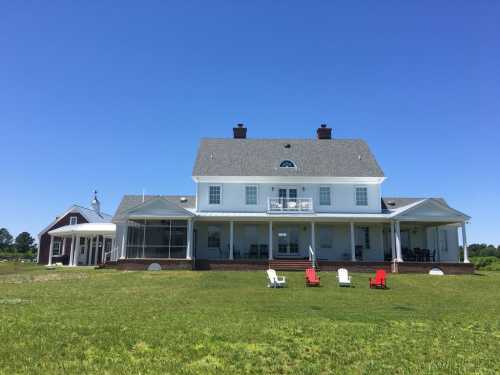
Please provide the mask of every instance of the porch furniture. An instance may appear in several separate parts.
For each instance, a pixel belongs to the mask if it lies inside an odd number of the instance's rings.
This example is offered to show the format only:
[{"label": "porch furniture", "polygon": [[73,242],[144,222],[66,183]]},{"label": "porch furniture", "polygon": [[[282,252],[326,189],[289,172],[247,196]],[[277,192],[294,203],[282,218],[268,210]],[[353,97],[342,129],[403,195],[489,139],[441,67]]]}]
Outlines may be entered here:
[{"label": "porch furniture", "polygon": [[268,280],[268,285],[266,285],[270,288],[278,288],[285,287],[287,283],[286,281],[286,277],[284,276],[279,277],[274,269],[268,269],[266,272]]},{"label": "porch furniture", "polygon": [[363,258],[363,246],[359,245],[355,246],[355,254],[356,260],[362,260]]},{"label": "porch furniture", "polygon": [[337,277],[339,285],[339,286],[350,287],[351,285],[351,278],[348,274],[348,270],[344,268],[339,268],[337,272]]},{"label": "porch furniture", "polygon": [[309,268],[305,270],[305,278],[306,286],[310,286],[308,287],[315,286],[320,286],[320,278],[318,277],[314,268]]},{"label": "porch furniture", "polygon": [[369,281],[370,288],[379,288],[386,289],[386,273],[384,270],[380,269],[376,271],[376,274],[374,279],[370,278]]},{"label": "porch furniture", "polygon": [[293,201],[289,201],[287,205],[288,205],[288,208],[292,209],[296,209],[297,207],[297,202]]},{"label": "porch furniture", "polygon": [[258,256],[258,246],[257,244],[254,244],[250,245],[249,257],[252,258],[257,258]]},{"label": "porch furniture", "polygon": [[262,258],[267,258],[268,256],[268,245],[264,244],[259,246],[259,257]]}]

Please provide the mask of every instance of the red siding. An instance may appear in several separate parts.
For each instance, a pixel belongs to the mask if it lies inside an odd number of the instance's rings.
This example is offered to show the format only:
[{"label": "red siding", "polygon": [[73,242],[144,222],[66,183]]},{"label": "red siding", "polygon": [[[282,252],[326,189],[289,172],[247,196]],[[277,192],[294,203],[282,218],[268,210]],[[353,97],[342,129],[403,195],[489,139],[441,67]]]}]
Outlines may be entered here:
[{"label": "red siding", "polygon": [[[40,239],[39,256],[39,264],[48,264],[48,260],[50,249],[50,237],[47,233],[52,230],[60,227],[65,226],[70,224],[70,217],[75,216],[78,218],[77,221],[78,224],[87,223],[89,222],[79,213],[68,213],[68,214],[58,219],[56,223],[44,232]],[[62,262],[67,265],[69,258],[70,241],[67,240],[66,247],[64,254],[60,257],[53,257],[53,262]]]}]

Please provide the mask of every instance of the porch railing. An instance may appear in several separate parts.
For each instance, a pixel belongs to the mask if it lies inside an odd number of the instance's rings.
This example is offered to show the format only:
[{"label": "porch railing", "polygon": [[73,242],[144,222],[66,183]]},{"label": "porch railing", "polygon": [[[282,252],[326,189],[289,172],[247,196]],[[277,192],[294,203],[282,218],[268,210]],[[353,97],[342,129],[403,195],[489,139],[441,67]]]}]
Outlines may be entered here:
[{"label": "porch railing", "polygon": [[309,246],[309,254],[310,260],[312,264],[312,267],[316,269],[317,265],[316,260],[316,256],[314,251],[312,247],[313,246]]},{"label": "porch railing", "polygon": [[306,213],[313,212],[313,202],[312,198],[287,198],[273,197],[269,197],[267,210],[271,213]]}]

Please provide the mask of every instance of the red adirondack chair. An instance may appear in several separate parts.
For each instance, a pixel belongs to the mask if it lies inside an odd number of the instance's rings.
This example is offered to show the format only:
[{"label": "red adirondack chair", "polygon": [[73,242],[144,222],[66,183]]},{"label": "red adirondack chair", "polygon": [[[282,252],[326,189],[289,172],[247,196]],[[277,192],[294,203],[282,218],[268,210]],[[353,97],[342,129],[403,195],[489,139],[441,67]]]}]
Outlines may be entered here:
[{"label": "red adirondack chair", "polygon": [[386,273],[384,270],[380,269],[376,271],[376,274],[374,279],[370,278],[370,288],[386,288]]},{"label": "red adirondack chair", "polygon": [[309,268],[305,270],[305,276],[306,286],[319,286],[320,284],[320,278],[318,277],[314,268]]}]

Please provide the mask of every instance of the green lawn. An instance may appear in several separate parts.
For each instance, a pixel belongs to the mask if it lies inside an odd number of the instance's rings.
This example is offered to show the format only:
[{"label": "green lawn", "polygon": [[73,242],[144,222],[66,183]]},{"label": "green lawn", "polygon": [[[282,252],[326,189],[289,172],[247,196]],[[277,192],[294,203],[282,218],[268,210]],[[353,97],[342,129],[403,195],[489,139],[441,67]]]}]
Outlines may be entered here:
[{"label": "green lawn", "polygon": [[389,291],[368,289],[368,274],[354,274],[355,289],[337,288],[334,273],[321,273],[322,288],[304,288],[303,273],[288,273],[290,288],[279,290],[266,289],[264,272],[194,272],[190,271],[122,272],[111,270],[61,269],[50,271],[31,265],[0,264],[0,374],[168,374],[229,374],[290,373],[313,374],[350,373],[388,374],[451,373],[500,373],[500,272],[483,272],[479,275],[432,277],[425,275],[389,275]]}]

